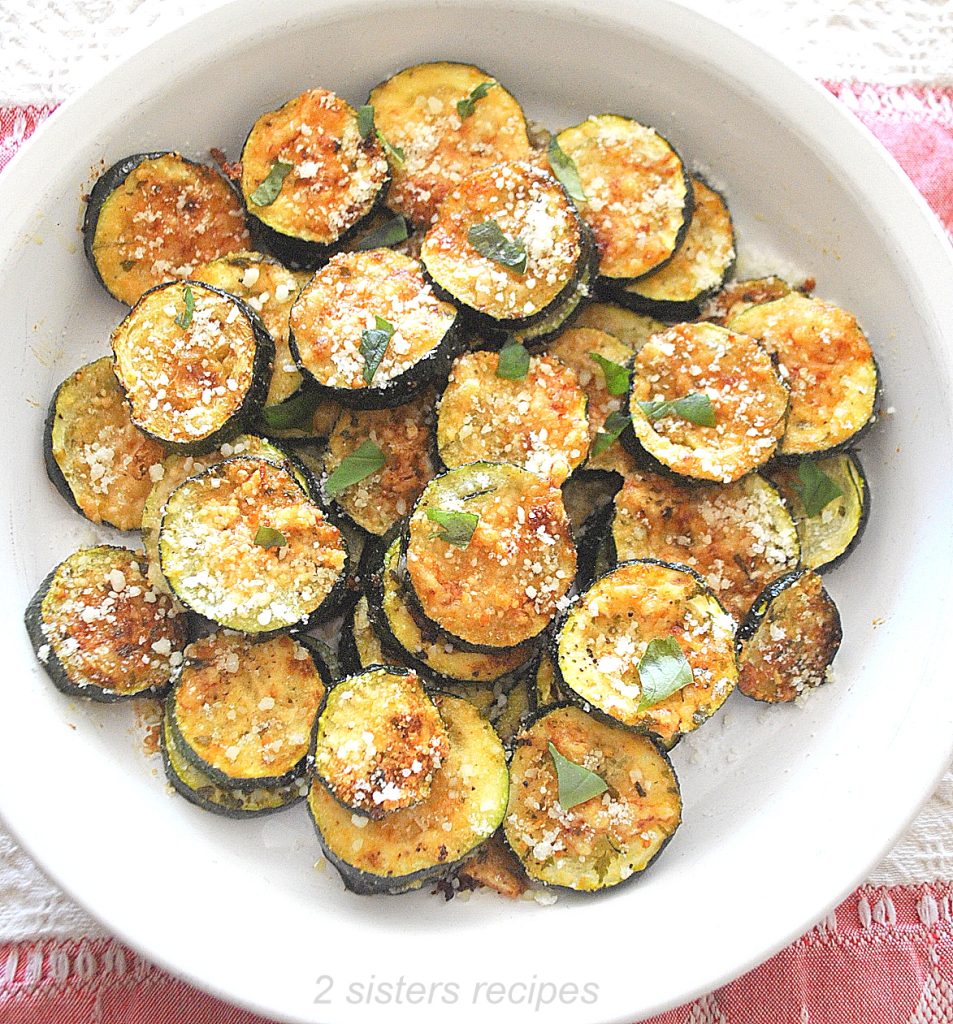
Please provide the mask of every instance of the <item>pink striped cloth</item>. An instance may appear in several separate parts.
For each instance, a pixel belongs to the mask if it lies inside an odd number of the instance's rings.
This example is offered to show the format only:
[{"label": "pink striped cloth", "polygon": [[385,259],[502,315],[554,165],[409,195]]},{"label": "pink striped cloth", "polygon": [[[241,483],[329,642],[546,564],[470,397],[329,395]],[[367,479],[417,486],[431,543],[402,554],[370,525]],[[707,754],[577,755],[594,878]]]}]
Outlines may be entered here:
[{"label": "pink striped cloth", "polygon": [[[884,888],[862,887],[809,933],[760,966],[716,991],[653,1019],[648,1024],[953,1024],[953,880],[938,880],[930,884]],[[40,940],[0,946],[0,1024],[260,1024],[266,1019],[232,1007],[169,975],[111,939]],[[948,230],[953,234],[953,89],[826,82],[825,86],[881,139],[929,202]],[[0,169],[4,166],[53,107],[0,107]]]}]

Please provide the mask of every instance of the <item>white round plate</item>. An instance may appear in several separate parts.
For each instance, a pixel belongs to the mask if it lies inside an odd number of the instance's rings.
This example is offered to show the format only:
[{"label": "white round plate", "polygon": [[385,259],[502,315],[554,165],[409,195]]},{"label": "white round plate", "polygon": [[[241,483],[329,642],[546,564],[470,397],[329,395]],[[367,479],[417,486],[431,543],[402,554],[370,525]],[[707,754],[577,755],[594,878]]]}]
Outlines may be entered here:
[{"label": "white round plate", "polygon": [[[493,2],[240,0],[203,16],[154,44],[56,114],[0,178],[0,339],[3,355],[0,396],[7,426],[0,500],[6,543],[0,555],[7,688],[0,720],[0,809],[8,825],[55,880],[142,953],[209,990],[290,1021],[389,1022],[518,1020],[537,1010],[550,1024],[631,1021],[722,983],[792,940],[848,892],[897,837],[946,764],[953,735],[953,695],[942,638],[953,633],[950,596],[953,517],[950,326],[953,322],[953,259],[941,231],[915,190],[872,138],[825,93],[723,28],[663,0],[605,0],[598,7],[568,0]],[[874,512],[862,546],[828,583],[843,612],[845,641],[836,664],[837,680],[801,707],[764,708],[735,694],[721,714],[673,752],[685,799],[684,825],[645,878],[599,898],[561,898],[553,907],[483,894],[445,904],[440,897],[361,898],[345,893],[333,869],[314,870],[320,852],[303,808],[253,823],[219,820],[168,794],[156,759],[146,759],[130,707],[89,707],[58,695],[34,661],[21,622],[24,605],[49,568],[95,532],[68,509],[45,478],[40,448],[43,411],[56,384],[81,362],[108,352],[108,334],[124,313],[96,284],[80,250],[81,195],[101,167],[128,153],[173,147],[201,159],[215,145],[235,157],[252,120],[306,87],[324,84],[358,105],[375,83],[407,64],[441,58],[477,62],[504,82],[534,119],[557,128],[606,110],[630,114],[656,127],[727,195],[738,225],[742,273],[769,270],[817,277],[817,293],[854,309],[873,340],[895,415],[886,416],[862,443]]]}]

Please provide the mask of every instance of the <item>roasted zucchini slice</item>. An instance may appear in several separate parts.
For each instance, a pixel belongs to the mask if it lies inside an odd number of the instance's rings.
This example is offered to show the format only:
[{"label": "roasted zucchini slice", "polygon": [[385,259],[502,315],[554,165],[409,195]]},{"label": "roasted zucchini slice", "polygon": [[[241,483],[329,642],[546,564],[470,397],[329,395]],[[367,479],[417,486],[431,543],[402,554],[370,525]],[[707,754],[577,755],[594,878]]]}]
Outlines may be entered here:
[{"label": "roasted zucchini slice", "polygon": [[[655,735],[667,746],[705,722],[726,700],[738,679],[734,648],[734,621],[698,574],[687,567],[647,559],[623,563],[599,579],[570,606],[556,630],[553,656],[560,682],[584,702],[624,724]],[[648,646],[654,641],[676,643],[689,669],[674,678],[689,677],[687,683],[663,696],[642,677],[654,657]]]},{"label": "roasted zucchini slice", "polygon": [[373,410],[343,409],[331,433],[325,453],[323,483],[354,453],[370,440],[384,456],[383,467],[327,497],[357,525],[371,534],[381,536],[387,533],[397,521],[407,514],[435,472],[432,458],[434,393],[429,389],[409,403],[391,409]]},{"label": "roasted zucchini slice", "polygon": [[[545,710],[518,736],[510,768],[510,796],[504,824],[504,836],[530,878],[549,885],[581,892],[599,892],[641,875],[667,844],[681,822],[681,799],[677,777],[667,756],[651,738],[600,720],[573,706],[559,706]],[[596,794],[585,799],[585,790],[575,792],[566,775],[585,772]]]},{"label": "roasted zucchini slice", "polygon": [[342,240],[373,212],[387,185],[389,173],[382,143],[372,131],[361,135],[357,113],[347,102],[326,89],[312,89],[295,97],[276,110],[264,114],[256,121],[245,142],[241,158],[241,191],[245,203],[270,249],[291,267],[315,267],[334,244]]},{"label": "roasted zucchini slice", "polygon": [[337,255],[313,277],[290,310],[291,350],[300,368],[328,397],[347,405],[369,408],[391,407],[408,401],[427,384],[445,373],[462,338],[456,308],[434,295],[418,261],[386,248]]},{"label": "roasted zucchini slice", "polygon": [[[769,356],[753,338],[706,322],[677,325],[649,339],[634,359],[628,401],[631,426],[623,431],[621,439],[636,458],[642,457],[678,475],[699,480],[730,483],[770,461],[784,433],[789,396]],[[697,397],[706,405],[715,425],[707,425],[699,414],[684,415],[679,405]]]},{"label": "roasted zucchini slice", "polygon": [[328,521],[289,471],[261,458],[232,457],[186,480],[174,490],[165,503],[159,534],[160,564],[171,590],[185,606],[226,628],[261,635],[292,627],[305,628],[311,622],[333,614],[345,588],[348,554],[340,531]]},{"label": "roasted zucchini slice", "polygon": [[432,623],[471,649],[495,651],[517,645],[536,637],[546,628],[565,599],[576,570],[576,556],[560,490],[526,470],[506,464],[476,463],[448,471],[430,482],[413,510],[406,532],[406,567],[409,600],[425,621]]},{"label": "roasted zucchini slice", "polygon": [[572,693],[561,685],[555,670],[552,657],[550,651],[542,651],[534,668],[532,679],[535,696],[534,702],[538,710],[543,710],[552,706],[569,702],[572,698]]},{"label": "roasted zucchini slice", "polygon": [[724,288],[705,303],[699,317],[725,327],[737,315],[754,305],[772,301],[785,296],[796,290],[788,283],[775,275],[762,278],[748,279],[729,282]]},{"label": "roasted zucchini slice", "polygon": [[465,861],[458,870],[456,876],[461,886],[466,889],[484,887],[510,899],[520,898],[529,888],[525,872],[515,856],[506,844],[502,836],[502,832],[498,830],[491,839],[480,848],[476,854]]},{"label": "roasted zucchini slice", "polygon": [[756,597],[770,581],[799,566],[800,546],[794,520],[778,490],[766,478],[753,473],[732,484],[707,487],[688,486],[673,478],[639,470],[628,476],[615,498],[615,512],[611,530],[615,561],[649,558],[686,564],[701,574],[727,610],[739,621],[746,615]]},{"label": "roasted zucchini slice", "polygon": [[231,785],[226,786],[216,783],[187,758],[172,732],[167,714],[162,723],[160,746],[165,773],[169,784],[189,802],[207,811],[230,818],[256,817],[276,812],[302,800],[307,794],[308,784],[305,774],[286,783],[275,786],[259,786],[251,790],[239,789]]},{"label": "roasted zucchini slice", "polygon": [[342,626],[338,649],[338,657],[345,672],[353,675],[373,665],[393,665],[397,660],[389,654],[385,656],[379,639],[375,632],[370,619],[367,596],[361,595],[351,613]]},{"label": "roasted zucchini slice", "polygon": [[573,322],[573,326],[579,328],[590,328],[602,331],[617,338],[634,353],[638,352],[650,336],[666,329],[666,325],[660,321],[612,303],[594,302],[585,306]]},{"label": "roasted zucchini slice", "polygon": [[794,701],[814,688],[830,680],[830,668],[842,640],[841,622],[837,608],[818,575],[810,570],[797,570],[771,583],[762,593],[738,632],[739,690],[747,696],[770,703]]},{"label": "roasted zucchini slice", "polygon": [[573,537],[577,545],[595,525],[598,515],[609,508],[622,482],[616,473],[600,469],[583,468],[574,473],[562,486],[563,500],[571,524]]},{"label": "roasted zucchini slice", "polygon": [[442,293],[476,315],[477,325],[518,331],[543,318],[572,293],[589,259],[590,240],[569,197],[557,181],[541,169],[529,163],[515,162],[496,165],[469,176],[446,197],[424,239],[420,257],[431,279]]},{"label": "roasted zucchini slice", "polygon": [[50,403],[44,434],[44,454],[48,476],[61,495],[80,513],[94,523],[104,523],[120,530],[136,529],[141,521],[143,507],[166,453],[162,446],[144,434],[132,423],[122,390],[114,374],[111,359],[104,357],[78,369],[57,388]]},{"label": "roasted zucchini slice", "polygon": [[[860,540],[869,518],[870,494],[868,482],[856,452],[847,452],[795,465],[777,463],[767,468],[766,475],[779,489],[791,509],[800,540],[802,567],[826,572],[846,558]],[[820,473],[833,484],[823,494],[815,490]],[[805,504],[805,497],[810,503],[810,509]]]},{"label": "roasted zucchini slice", "polygon": [[692,217],[693,197],[691,181],[678,154],[668,142],[653,129],[623,116],[603,113],[559,133],[556,138],[561,151],[574,162],[586,198],[578,203],[580,213],[593,233],[600,256],[599,275],[617,282],[639,278],[661,267],[678,250]]},{"label": "roasted zucchini slice", "polygon": [[585,460],[589,449],[589,429],[586,393],[580,388],[575,371],[552,355],[530,355],[528,368],[522,377],[504,376],[506,352],[498,353],[483,351],[465,353],[455,360],[439,406],[436,435],[438,452],[445,465],[452,468],[479,461],[506,462],[522,467],[559,486]]},{"label": "roasted zucchini slice", "polygon": [[132,422],[145,433],[173,449],[189,453],[208,451],[239,433],[258,414],[267,393],[275,345],[256,314],[238,298],[198,281],[159,285],[143,295],[112,335],[115,373],[130,405]]},{"label": "roasted zucchini slice", "polygon": [[285,635],[258,643],[230,631],[219,631],[190,644],[175,678],[167,712],[173,739],[181,754],[217,785],[246,790],[290,784],[301,776],[319,708],[330,681],[327,670],[319,661],[312,649]]},{"label": "roasted zucchini slice", "polygon": [[663,267],[632,283],[614,288],[612,293],[622,303],[640,312],[669,320],[687,320],[696,316],[703,301],[720,289],[731,272],[735,261],[735,241],[732,220],[723,197],[696,177],[692,177],[694,204],[692,219],[681,244],[670,260]]},{"label": "roasted zucchini slice", "polygon": [[144,694],[153,694],[164,690],[187,642],[185,619],[168,596],[157,592],[149,583],[141,555],[119,547],[102,546],[80,549],[57,566],[43,582],[26,609],[25,624],[35,652],[54,685],[64,693],[105,703]]},{"label": "roasted zucchini slice", "polygon": [[447,731],[432,698],[428,694],[416,672],[392,666],[376,666],[342,680],[328,692],[318,718],[313,753],[314,775],[343,806],[361,815],[377,819],[389,813],[419,805],[430,795],[434,778],[449,751]]},{"label": "roasted zucchini slice", "polygon": [[[389,207],[419,225],[429,225],[445,197],[467,176],[493,164],[530,158],[530,147],[524,115],[515,98],[486,73],[470,65],[445,61],[410,66],[372,89],[367,103],[373,106],[376,127],[392,147],[404,155],[401,161],[392,161],[392,181],[386,200]],[[486,92],[472,104],[472,110],[463,117],[459,104],[468,100],[477,89]]]},{"label": "roasted zucchini slice", "polygon": [[89,195],[83,226],[85,254],[98,280],[114,298],[132,307],[146,291],[164,282],[190,277],[196,265],[248,247],[249,237],[241,204],[231,186],[211,167],[188,160],[173,152],[136,154],[120,160],[101,175]]},{"label": "roasted zucchini slice", "polygon": [[434,773],[429,796],[416,807],[395,811],[376,821],[357,816],[340,804],[317,779],[312,784],[307,803],[326,856],[339,871],[347,888],[360,894],[399,893],[420,887],[426,881],[447,871],[479,848],[495,831],[505,814],[508,792],[508,776],[503,745],[492,727],[468,701],[438,693],[434,699],[446,727],[449,749],[439,769]]},{"label": "roasted zucchini slice", "polygon": [[732,318],[730,328],[756,338],[777,359],[780,371],[790,390],[790,409],[786,430],[779,446],[779,455],[786,456],[829,454],[856,441],[860,432],[873,421],[878,391],[878,369],[868,341],[853,314],[835,305],[794,292],[774,301],[752,307]]}]

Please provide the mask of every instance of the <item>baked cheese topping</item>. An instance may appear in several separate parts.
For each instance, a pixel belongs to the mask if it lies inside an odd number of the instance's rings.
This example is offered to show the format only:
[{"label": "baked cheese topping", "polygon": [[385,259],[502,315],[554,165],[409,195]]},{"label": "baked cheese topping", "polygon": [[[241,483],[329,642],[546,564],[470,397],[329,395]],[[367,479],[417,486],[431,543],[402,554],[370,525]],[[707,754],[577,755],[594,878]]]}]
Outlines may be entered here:
[{"label": "baked cheese topping", "polygon": [[231,187],[212,167],[189,162],[175,153],[141,161],[104,202],[97,221],[92,248],[96,265],[111,294],[131,307],[147,289],[170,280],[189,278],[196,265],[247,247],[249,239],[241,203]]},{"label": "baked cheese topping", "polygon": [[[544,171],[525,162],[502,163],[472,174],[447,195],[425,237],[420,256],[435,282],[465,305],[496,320],[521,320],[536,315],[548,307],[575,277],[583,252],[583,239],[576,211],[560,184]],[[484,255],[467,239],[471,228],[493,220],[507,239],[521,241],[526,253],[526,271],[508,267]]]},{"label": "baked cheese topping", "polygon": [[846,441],[861,429],[873,416],[877,390],[877,372],[870,346],[854,315],[838,306],[794,292],[769,303],[750,308],[732,319],[731,328],[752,335],[778,360],[779,371],[790,388],[790,415],[780,449],[784,455],[807,454],[832,448]]},{"label": "baked cheese topping", "polygon": [[[272,631],[296,624],[318,609],[334,588],[345,568],[346,552],[342,536],[287,471],[259,458],[241,457],[225,461],[180,485],[168,499],[162,521],[159,544],[162,568],[174,592],[191,608],[224,626],[248,632]],[[266,546],[255,542],[261,528],[280,533],[285,542],[282,546]]]},{"label": "baked cheese topping", "polygon": [[[576,569],[576,557],[560,490],[530,472],[511,466],[478,463],[451,471],[431,482],[421,497],[410,520],[406,570],[425,615],[453,635],[471,643],[495,647],[511,647],[540,634],[564,603]],[[428,509],[470,512],[480,518],[465,549],[435,536],[435,524],[426,515]]]},{"label": "baked cheese topping", "polygon": [[[676,473],[698,479],[729,483],[764,464],[773,456],[784,431],[789,397],[768,355],[753,338],[708,323],[678,324],[650,338],[635,358],[629,409],[636,438],[649,453]],[[701,426],[674,414],[650,421],[638,402],[677,400],[694,393],[707,395],[715,412],[715,426]]]},{"label": "baked cheese topping", "polygon": [[372,90],[369,101],[375,108],[375,124],[390,144],[404,151],[404,163],[392,166],[392,180],[387,196],[387,206],[418,224],[430,224],[446,195],[468,175],[496,163],[530,158],[530,148],[524,116],[516,100],[497,83],[475,104],[471,116],[460,118],[456,103],[467,98],[476,87],[493,79],[477,68],[463,64],[436,62],[406,69]]},{"label": "baked cheese topping", "polygon": [[589,426],[586,411],[586,396],[573,369],[551,355],[531,356],[527,375],[519,381],[496,376],[500,357],[496,352],[480,351],[463,354],[455,361],[439,407],[437,437],[441,458],[449,468],[478,461],[507,462],[518,465],[559,486],[586,458],[590,445]]},{"label": "baked cheese topping", "polygon": [[[290,324],[301,367],[321,385],[338,389],[365,389],[382,385],[408,371],[436,350],[456,320],[456,308],[435,296],[418,261],[386,248],[337,255],[311,279],[291,309]],[[360,350],[364,330],[375,330],[377,316],[395,328],[370,384],[364,380],[365,359]]]},{"label": "baked cheese topping", "polygon": [[727,610],[739,620],[747,613],[758,594],[772,580],[798,566],[800,549],[795,525],[778,491],[758,474],[751,474],[736,483],[709,487],[691,487],[666,476],[639,470],[627,476],[616,497],[612,534],[618,561],[651,558],[688,565],[701,574]]},{"label": "baked cheese topping", "polygon": [[586,199],[578,204],[580,212],[592,231],[600,254],[599,273],[604,276],[614,278],[635,278],[647,273],[670,257],[678,245],[690,199],[690,191],[681,160],[665,139],[653,129],[626,118],[613,115],[599,115],[558,134],[558,142],[564,153],[574,161]]},{"label": "baked cheese topping", "polygon": [[440,714],[414,671],[399,673],[376,667],[357,676],[350,676],[334,687],[320,716],[314,754],[315,772],[342,804],[374,818],[418,804],[429,795],[433,780],[449,750],[447,732]]},{"label": "baked cheese topping", "polygon": [[312,727],[326,687],[307,648],[285,635],[257,643],[232,632],[219,632],[195,641],[186,650],[181,676],[175,688],[172,712],[175,726],[185,743],[209,766],[235,780],[279,778],[295,770],[308,751]]},{"label": "baked cheese topping", "polygon": [[[197,283],[167,285],[144,296],[113,333],[112,344],[115,357],[115,372],[130,404],[133,423],[162,440],[183,444],[197,442],[218,430],[240,409],[253,382],[258,343],[252,324],[235,300]],[[194,308],[185,328],[175,318],[183,318],[187,306],[186,287],[192,296]]]},{"label": "baked cheese topping", "polygon": [[[278,232],[318,244],[329,245],[370,213],[388,177],[388,167],[382,146],[373,133],[363,140],[359,131],[356,110],[329,90],[316,89],[305,92],[256,121],[242,151],[241,187],[250,213]],[[251,197],[267,178],[277,160],[292,165],[275,200],[267,205],[258,205]]]},{"label": "baked cheese topping", "polygon": [[41,661],[48,661],[52,652],[65,668],[73,685],[94,687],[120,695],[166,686],[176,665],[181,662],[186,639],[186,624],[171,598],[152,587],[145,573],[145,566],[132,551],[104,546],[79,550],[59,565],[42,603],[42,632],[47,645],[38,652]]},{"label": "baked cheese topping", "polygon": [[[557,639],[558,664],[564,681],[577,695],[625,725],[637,725],[668,741],[695,729],[725,701],[737,681],[734,647],[734,621],[694,574],[671,566],[635,562],[621,565],[595,582],[569,612]],[[692,682],[655,704],[640,709],[643,694],[638,667],[651,639],[675,638],[692,669]]]},{"label": "baked cheese topping", "polygon": [[618,339],[634,353],[639,351],[649,337],[666,329],[666,325],[658,320],[611,303],[593,302],[583,308],[573,322],[573,327],[578,328],[586,327],[600,330]]}]

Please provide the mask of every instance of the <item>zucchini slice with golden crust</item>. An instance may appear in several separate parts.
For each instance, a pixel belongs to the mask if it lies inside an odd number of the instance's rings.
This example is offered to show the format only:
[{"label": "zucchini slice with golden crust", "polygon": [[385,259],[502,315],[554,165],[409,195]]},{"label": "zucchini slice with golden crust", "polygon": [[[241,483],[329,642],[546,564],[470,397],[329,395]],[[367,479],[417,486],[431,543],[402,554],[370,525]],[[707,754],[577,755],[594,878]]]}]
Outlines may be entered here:
[{"label": "zucchini slice with golden crust", "polygon": [[[724,703],[737,681],[734,641],[734,622],[700,576],[687,567],[647,559],[622,563],[600,578],[570,606],[556,629],[553,657],[560,682],[586,703],[625,725],[656,735],[667,746],[705,722]],[[677,643],[690,669],[690,682],[650,704],[639,671],[651,641],[670,639]]]},{"label": "zucchini slice with golden crust", "polygon": [[570,588],[576,570],[576,554],[560,490],[526,470],[506,464],[476,463],[447,471],[430,482],[415,507],[406,529],[406,566],[411,604],[425,619],[457,640],[460,646],[491,651],[513,647],[538,636],[552,620]]},{"label": "zucchini slice with golden crust", "polygon": [[[631,426],[622,432],[622,441],[637,459],[641,457],[682,477],[729,484],[771,460],[784,433],[788,406],[788,393],[769,356],[753,338],[709,323],[678,324],[650,338],[634,359],[628,401]],[[669,403],[683,401],[691,396],[704,396],[713,416],[714,426],[696,422],[669,408]]]},{"label": "zucchini slice with golden crust", "polygon": [[590,328],[602,331],[620,340],[634,353],[638,352],[650,336],[666,330],[666,325],[660,321],[612,303],[602,302],[593,302],[583,308],[573,322],[575,328]]},{"label": "zucchini slice with golden crust", "polygon": [[589,117],[586,121],[558,133],[557,141],[564,154],[574,162],[586,199],[578,202],[580,213],[593,233],[600,256],[599,275],[617,282],[639,278],[661,267],[678,250],[692,217],[693,197],[691,181],[674,147],[652,128],[620,115],[605,114]]},{"label": "zucchini slice with golden crust", "polygon": [[330,476],[346,458],[368,441],[373,442],[384,455],[384,466],[328,498],[358,526],[376,536],[383,536],[408,512],[434,474],[434,466],[432,458],[434,393],[429,389],[411,402],[391,409],[371,410],[343,409],[328,439],[323,471]]},{"label": "zucchini slice with golden crust", "polygon": [[[504,824],[504,837],[531,879],[552,886],[588,893],[603,891],[640,875],[666,846],[680,824],[682,805],[678,781],[668,757],[652,738],[603,721],[568,704],[545,709],[517,736],[510,768],[510,796]],[[557,762],[560,758],[598,777],[606,788],[600,793],[564,808],[561,799],[576,799],[561,786]]]},{"label": "zucchini slice with golden crust", "polygon": [[81,514],[93,523],[104,523],[120,530],[132,530],[140,525],[144,505],[166,452],[160,444],[140,431],[132,422],[109,357],[104,357],[78,369],[59,385],[51,401],[44,431],[44,454],[48,476],[61,495]]},{"label": "zucchini slice with golden crust", "polygon": [[668,320],[687,320],[696,316],[703,301],[720,289],[731,272],[735,261],[735,237],[730,213],[722,196],[698,178],[692,177],[694,207],[691,221],[681,244],[672,257],[663,267],[632,283],[613,289],[612,293],[621,302],[637,311]]},{"label": "zucchini slice with golden crust", "polygon": [[502,836],[502,832],[498,831],[475,855],[466,860],[458,870],[456,877],[465,889],[484,887],[510,899],[518,899],[526,892],[529,886],[524,870],[515,856],[506,844]]},{"label": "zucchini slice with golden crust", "polygon": [[426,881],[448,871],[476,850],[495,832],[505,814],[508,792],[508,775],[503,745],[492,727],[468,701],[440,693],[433,698],[444,722],[450,750],[433,776],[429,796],[415,807],[395,811],[376,821],[357,816],[340,804],[317,779],[312,783],[307,805],[326,856],[338,870],[347,888],[360,894],[399,893],[418,888]]},{"label": "zucchini slice with golden crust", "polygon": [[175,679],[167,710],[172,737],[183,756],[217,785],[244,790],[287,785],[301,776],[321,702],[330,683],[326,667],[320,665],[313,651],[293,638],[283,635],[258,643],[230,631],[220,631],[190,643]]},{"label": "zucchini slice with golden crust", "polygon": [[115,372],[129,403],[132,422],[142,431],[170,448],[189,453],[208,451],[237,434],[259,413],[267,393],[274,353],[274,342],[256,315],[242,300],[198,281],[161,285],[144,294],[112,335]]},{"label": "zucchini slice with golden crust", "polygon": [[790,388],[790,411],[784,436],[779,447],[779,455],[786,456],[829,454],[855,441],[861,431],[873,421],[879,388],[878,369],[869,343],[853,314],[833,304],[797,293],[791,293],[782,298],[750,308],[731,319],[730,329],[752,335],[777,359],[780,372]]},{"label": "zucchini slice with golden crust", "polygon": [[37,657],[55,686],[65,694],[107,702],[164,691],[187,642],[185,619],[168,596],[157,592],[148,581],[142,556],[119,547],[100,546],[78,550],[57,566],[44,581],[26,609],[25,624]]},{"label": "zucchini slice with golden crust", "polygon": [[730,282],[720,291],[705,303],[700,313],[700,319],[710,321],[725,327],[737,315],[754,305],[772,301],[790,294],[796,288],[775,275],[762,278],[748,279]]},{"label": "zucchini slice with golden crust", "polygon": [[814,688],[830,680],[830,668],[842,640],[841,622],[837,608],[818,575],[810,570],[797,570],[771,583],[758,598],[749,615],[738,631],[739,690],[747,696],[770,703],[794,701]]},{"label": "zucchini slice with golden crust", "polygon": [[258,224],[270,250],[291,266],[316,266],[326,255],[329,248],[344,238],[373,212],[387,185],[389,173],[382,143],[372,132],[362,138],[357,113],[347,102],[326,89],[312,89],[293,98],[278,109],[261,115],[248,134],[241,155],[241,192],[248,211]]},{"label": "zucchini slice with golden crust", "polygon": [[615,512],[611,530],[615,559],[619,561],[648,558],[685,564],[701,574],[726,609],[739,621],[746,615],[759,593],[770,581],[799,566],[800,548],[798,534],[792,516],[777,489],[762,476],[752,473],[733,484],[708,487],[687,486],[673,478],[639,470],[628,476],[615,498]]},{"label": "zucchini slice with golden crust", "polygon": [[[524,115],[515,98],[486,73],[471,65],[446,61],[412,65],[372,89],[367,103],[373,106],[376,127],[392,147],[403,153],[402,161],[392,161],[390,187],[386,200],[389,207],[417,224],[429,225],[445,197],[468,175],[497,163],[530,158],[530,147]],[[469,99],[474,90],[494,83],[473,105],[470,113],[462,117],[458,104]]]},{"label": "zucchini slice with golden crust", "polygon": [[85,254],[99,281],[114,298],[132,307],[146,291],[164,282],[189,277],[196,265],[248,247],[249,237],[240,201],[229,183],[211,167],[185,159],[173,151],[134,155],[120,160],[101,175],[89,195],[83,226]]},{"label": "zucchini slice with golden crust", "polygon": [[435,775],[449,751],[447,731],[432,698],[428,694],[416,672],[392,666],[376,666],[342,680],[328,692],[317,721],[313,754],[314,773],[316,777],[344,807],[375,820],[395,811],[417,806],[429,796]]},{"label": "zucchini slice with golden crust", "polygon": [[309,498],[289,470],[260,458],[234,456],[181,483],[166,500],[160,526],[159,545],[161,568],[172,591],[186,607],[227,628],[258,636],[293,627],[301,628],[333,613],[344,592],[348,557],[341,533]]},{"label": "zucchini slice with golden crust", "polygon": [[[777,463],[767,468],[765,474],[780,490],[791,510],[800,540],[802,567],[825,572],[842,562],[860,540],[869,519],[870,507],[870,491],[866,476],[856,453],[846,452],[815,460],[809,470],[802,469],[802,462],[796,465]],[[810,516],[804,502],[807,486],[802,476],[806,471],[814,478],[820,472],[834,484],[829,500],[819,510],[812,507]]]},{"label": "zucchini slice with golden crust", "polygon": [[293,305],[290,316],[291,350],[298,365],[323,393],[342,404],[370,408],[391,407],[408,401],[425,386],[445,373],[461,339],[456,307],[437,297],[427,282],[420,262],[386,248],[359,252],[338,254],[312,278]]},{"label": "zucchini slice with golden crust", "polygon": [[526,374],[520,379],[500,377],[501,354],[482,350],[460,355],[452,366],[447,386],[440,400],[437,423],[437,448],[444,465],[453,468],[480,461],[513,463],[559,486],[585,459],[589,450],[589,426],[586,409],[587,399],[574,370],[550,354],[530,356]]},{"label": "zucchini slice with golden crust", "polygon": [[455,302],[476,314],[477,323],[490,328],[520,330],[543,318],[572,293],[589,259],[590,240],[571,201],[557,180],[531,163],[515,162],[496,165],[469,176],[447,196],[425,236],[420,257],[435,287]]}]

